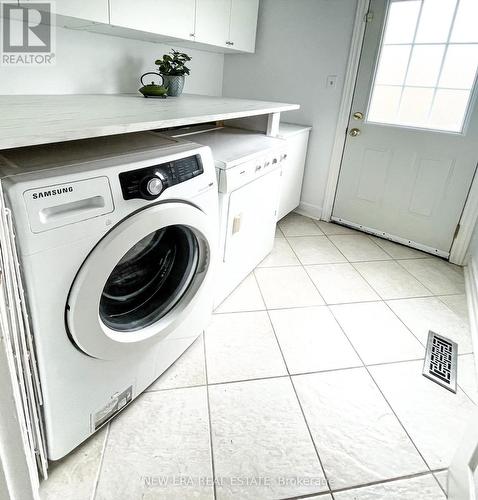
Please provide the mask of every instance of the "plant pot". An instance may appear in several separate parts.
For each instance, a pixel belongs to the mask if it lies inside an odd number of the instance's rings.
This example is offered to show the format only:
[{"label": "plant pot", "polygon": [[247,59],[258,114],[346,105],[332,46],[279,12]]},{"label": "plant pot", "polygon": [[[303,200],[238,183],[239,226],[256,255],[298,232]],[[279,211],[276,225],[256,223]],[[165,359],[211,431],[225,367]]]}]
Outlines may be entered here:
[{"label": "plant pot", "polygon": [[168,88],[168,96],[178,96],[182,93],[184,85],[185,80],[185,76],[162,75],[164,82],[164,86]]}]

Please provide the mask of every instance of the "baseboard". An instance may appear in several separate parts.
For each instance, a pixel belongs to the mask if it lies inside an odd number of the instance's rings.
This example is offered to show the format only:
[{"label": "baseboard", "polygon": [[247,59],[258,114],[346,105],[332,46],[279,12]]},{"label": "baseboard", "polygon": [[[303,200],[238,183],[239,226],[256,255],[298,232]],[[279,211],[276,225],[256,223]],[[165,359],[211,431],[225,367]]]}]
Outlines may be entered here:
[{"label": "baseboard", "polygon": [[322,212],[322,208],[316,205],[301,201],[298,207],[293,211],[301,215],[303,215],[317,220],[321,220]]},{"label": "baseboard", "polygon": [[469,318],[472,344],[473,348],[473,352],[478,353],[478,343],[478,262],[472,257],[464,268],[465,284]]}]

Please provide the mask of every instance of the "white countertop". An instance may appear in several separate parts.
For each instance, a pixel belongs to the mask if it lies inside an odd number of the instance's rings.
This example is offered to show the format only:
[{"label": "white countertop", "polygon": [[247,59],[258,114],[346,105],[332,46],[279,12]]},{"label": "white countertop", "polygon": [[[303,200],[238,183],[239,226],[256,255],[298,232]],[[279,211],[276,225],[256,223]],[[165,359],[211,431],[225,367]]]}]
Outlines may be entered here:
[{"label": "white countertop", "polygon": [[191,124],[245,117],[299,109],[299,105],[273,102],[219,97],[214,97],[185,94],[179,97],[163,99],[145,98],[140,95],[127,94],[105,95],[21,95],[0,96],[0,149],[19,147],[71,140],[187,125]]}]

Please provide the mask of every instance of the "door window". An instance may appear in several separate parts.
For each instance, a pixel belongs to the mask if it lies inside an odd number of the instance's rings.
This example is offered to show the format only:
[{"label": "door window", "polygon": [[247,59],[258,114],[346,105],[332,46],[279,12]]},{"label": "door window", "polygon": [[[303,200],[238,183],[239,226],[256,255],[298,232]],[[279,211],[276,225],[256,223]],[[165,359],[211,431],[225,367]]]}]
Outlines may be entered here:
[{"label": "door window", "polygon": [[157,321],[171,310],[179,301],[194,279],[199,259],[199,247],[197,239],[192,230],[185,226],[175,225],[160,229],[150,234],[138,242],[125,254],[112,271],[105,285],[101,296],[99,308],[100,316],[105,325],[114,330],[122,332],[130,332],[144,328]]},{"label": "door window", "polygon": [[478,66],[478,30],[475,23],[478,18],[478,0],[391,0],[385,24],[367,117],[368,122],[430,129],[453,132],[462,132],[472,94]]}]

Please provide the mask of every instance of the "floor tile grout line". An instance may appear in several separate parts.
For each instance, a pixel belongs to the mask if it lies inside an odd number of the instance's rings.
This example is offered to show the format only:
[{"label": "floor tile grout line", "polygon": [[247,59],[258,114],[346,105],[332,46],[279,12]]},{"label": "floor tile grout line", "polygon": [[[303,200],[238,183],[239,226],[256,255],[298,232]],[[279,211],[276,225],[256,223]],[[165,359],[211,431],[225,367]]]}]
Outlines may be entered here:
[{"label": "floor tile grout line", "polygon": [[[362,358],[347,335],[345,331],[339,323],[339,325],[350,344],[363,364],[365,369],[374,383],[380,393],[392,412],[407,436],[428,469],[430,472],[431,469],[428,463],[415,443],[406,428],[388,400],[367,366],[363,362]],[[337,322],[338,321],[333,312],[331,311],[333,315]]]},{"label": "floor tile grout line", "polygon": [[[421,340],[412,330],[405,322],[393,309],[387,301],[384,301],[385,304],[391,312],[400,322],[411,334],[420,344],[423,348],[425,351],[426,347],[426,346]],[[398,299],[400,300],[404,300],[404,299]],[[406,299],[405,300],[409,300],[410,299]]]},{"label": "floor tile grout line", "polygon": [[[443,492],[445,496],[445,498],[448,498],[448,494],[446,490],[442,485],[438,479],[435,472],[434,471],[433,476],[434,478],[439,487]],[[441,472],[440,470],[439,472]]]},{"label": "floor tile grout line", "polygon": [[[279,307],[267,308],[264,303],[264,309],[255,309],[223,311],[219,312],[217,310],[213,312],[214,315],[243,313],[252,312],[259,312],[267,310],[274,311],[278,311],[286,309],[304,309],[312,307],[337,306],[355,305],[368,303],[391,302],[403,300],[425,299],[434,298],[440,299],[440,297],[447,296],[445,297],[459,296],[464,295],[460,293],[445,295],[422,296],[382,299],[376,291],[378,298],[379,299],[347,302],[331,302],[313,306],[310,305],[302,306]],[[306,268],[311,266],[276,266],[273,268],[286,267],[302,267]],[[362,279],[375,291],[368,281],[364,278]],[[448,305],[444,303],[454,314],[460,317],[457,313],[450,309]]]},{"label": "floor tile grout line", "polygon": [[419,298],[429,298],[428,296],[420,297],[408,297],[393,299],[384,299],[379,293],[372,285],[365,276],[363,276],[358,269],[356,269],[363,278],[367,284],[372,287],[372,289],[376,291],[377,295],[379,295],[384,303],[389,309],[392,313],[404,326],[411,334],[420,344],[425,350],[425,345],[421,341],[409,327],[405,323],[391,307],[388,303],[388,300],[409,300]]},{"label": "floor tile grout line", "polygon": [[[210,382],[207,384],[202,384],[182,386],[173,387],[162,389],[157,389],[145,391],[145,393],[151,394],[159,392],[165,392],[177,390],[190,389],[209,386],[212,387],[216,386],[250,382],[283,378],[318,374],[349,370],[366,367],[370,367],[394,365],[398,364],[415,362],[424,360],[424,355],[423,357],[389,361],[348,366],[344,366],[336,368],[332,368],[321,370],[317,370],[301,372],[296,372],[288,374],[249,378],[244,379],[226,380],[218,382]],[[461,385],[457,384],[460,388],[467,396],[473,402]],[[473,353],[463,353],[458,356],[468,356],[473,355]]]},{"label": "floor tile grout line", "polygon": [[432,476],[435,480],[434,473],[436,472],[440,472],[448,469],[430,469],[427,471],[396,477],[384,480],[361,484],[350,487],[348,487],[332,490],[337,493],[341,492],[348,491],[355,489],[360,489],[368,487],[373,486],[384,484],[388,484],[394,482],[403,480],[407,480],[421,477],[426,476]]},{"label": "floor tile grout line", "polygon": [[[404,268],[401,265],[400,268],[404,270],[412,278],[427,291],[430,293],[426,295],[418,295],[402,297],[386,298],[382,298],[382,300],[398,300],[416,298],[424,298],[434,296],[432,292],[426,287],[416,278]],[[356,264],[362,264],[380,262],[393,262],[398,264],[397,260],[390,260],[386,261],[373,261],[355,262],[351,262],[351,264],[354,268],[372,287],[380,297],[383,297],[370,283],[361,271],[356,266]]]},{"label": "floor tile grout line", "polygon": [[[395,258],[389,253],[379,245],[371,238],[370,238],[369,234],[364,232],[359,232],[362,234],[352,235],[354,234],[336,235],[329,235],[332,236],[350,236],[354,237],[359,236],[365,236],[367,239],[369,241],[388,257],[390,258],[388,259],[373,259],[373,261],[384,261],[395,260]],[[329,240],[334,244],[333,240],[329,238]],[[351,262],[347,257],[346,257],[349,262]],[[370,260],[366,260],[367,262]],[[356,262],[360,262],[362,261],[358,261]]]},{"label": "floor tile grout line", "polygon": [[207,360],[206,337],[206,330],[203,333],[203,351],[204,359],[205,381],[207,405],[208,416],[209,432],[210,445],[211,461],[211,470],[213,478],[213,496],[214,500],[216,500],[217,496],[216,485],[216,477],[214,457],[213,438],[212,426],[211,411],[210,401],[209,386],[208,373]]},{"label": "floor tile grout line", "polygon": [[[378,486],[378,485],[394,483],[394,482],[408,480],[422,477],[427,476],[432,476],[436,481],[435,473],[442,472],[448,469],[431,469],[433,470],[401,476],[399,476],[379,481],[372,482],[355,485],[331,490],[332,491],[328,493],[340,493],[350,491],[357,489],[361,489],[373,486]],[[306,495],[302,495],[293,497],[287,497],[280,500],[303,500],[320,495],[327,495],[328,492],[322,492],[318,493],[314,493]]]},{"label": "floor tile grout line", "polygon": [[107,423],[104,441],[102,447],[99,464],[98,465],[98,469],[96,474],[90,499],[95,500],[98,488],[100,477],[102,471],[107,444],[109,437],[110,432],[111,422]]},{"label": "floor tile grout line", "polygon": [[[326,302],[324,298],[320,292],[316,284],[312,278],[311,277],[302,261],[290,243],[289,244],[294,254],[298,260],[303,270],[306,274],[309,280],[312,284],[313,286],[316,290],[319,296],[323,302],[324,304],[322,305],[326,305]],[[340,250],[337,249],[341,255],[343,255],[340,251]]]},{"label": "floor tile grout line", "polygon": [[[398,261],[403,260],[409,260],[432,259],[434,258],[439,259],[447,263],[451,264],[449,261],[434,254],[426,252],[404,244],[396,242],[390,239],[359,229],[354,228],[349,226],[336,223],[332,221],[325,221],[300,214],[296,212],[292,212],[312,221],[326,237],[335,236],[366,236],[366,237],[394,260]],[[375,240],[376,239],[383,241],[387,241],[399,246],[412,249],[423,254],[421,257],[415,257],[399,258],[395,257]],[[326,233],[320,226],[320,222],[324,222],[328,224],[332,224],[338,227],[349,229],[352,233],[348,232],[344,233]],[[462,265],[457,267],[463,267]]]},{"label": "floor tile grout line", "polygon": [[[434,295],[434,292],[427,286],[416,276],[404,266],[401,262],[397,261],[397,264],[412,276],[428,290]],[[405,260],[409,260],[407,259],[402,259]]]},{"label": "floor tile grout line", "polygon": [[[291,376],[288,365],[278,338],[275,329],[273,322],[267,309],[267,314],[277,345],[282,357],[284,365],[287,371],[289,381],[292,387],[306,427],[308,432],[311,443],[314,449],[321,469],[323,474],[326,481],[327,487],[330,492],[330,488],[331,489],[329,480],[325,471],[323,463],[314,440],[301,403],[299,398]],[[255,275],[256,282],[262,297],[262,290],[260,290],[259,284]],[[334,500],[333,494],[331,494],[333,500]],[[265,300],[263,296],[264,304]]]},{"label": "floor tile grout line", "polygon": [[[353,236],[362,235],[366,236],[382,250],[394,260],[415,260],[435,257],[440,258],[438,256],[401,243],[396,242],[390,239],[368,232],[364,230],[358,229],[345,225],[339,224],[335,222],[322,221],[321,219],[312,219],[311,217],[303,216],[310,219],[322,230],[326,236]],[[409,248],[415,251],[420,252],[424,255],[419,257],[396,258],[388,251],[378,243],[374,240],[376,239],[383,241],[387,241],[394,244],[405,248]],[[320,227],[319,222],[323,222],[335,225],[339,227],[343,227],[354,232],[352,233],[340,233],[334,234],[332,233],[328,234],[324,232]]]}]

